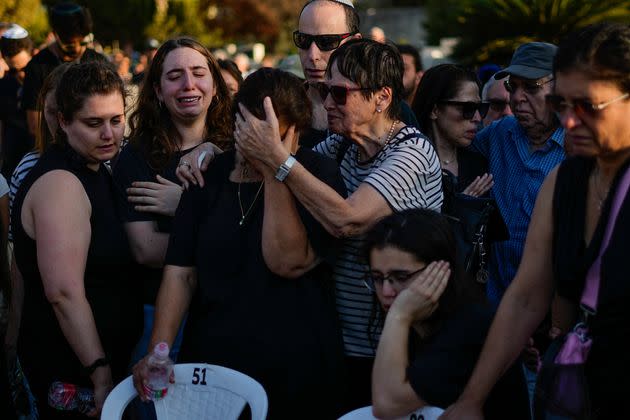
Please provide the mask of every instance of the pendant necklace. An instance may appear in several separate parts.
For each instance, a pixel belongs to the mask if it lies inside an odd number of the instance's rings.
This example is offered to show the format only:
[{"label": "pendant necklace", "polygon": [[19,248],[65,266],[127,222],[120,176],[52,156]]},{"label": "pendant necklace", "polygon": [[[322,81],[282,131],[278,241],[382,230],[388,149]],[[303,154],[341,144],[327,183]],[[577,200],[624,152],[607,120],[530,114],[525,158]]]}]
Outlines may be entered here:
[{"label": "pendant necklace", "polygon": [[[245,221],[253,209],[254,205],[255,205],[264,185],[264,179],[260,185],[252,202],[246,212],[242,204],[241,193],[241,186],[242,182],[238,183],[237,194],[241,216],[239,223],[239,227],[243,225]],[[241,181],[244,179],[245,171],[245,167],[243,167],[241,177]]]},{"label": "pendant necklace", "polygon": [[596,197],[595,197],[598,202],[598,210],[601,212],[605,201],[608,195],[610,188],[606,189],[602,192],[602,189],[600,188],[601,182],[601,173],[599,168],[596,164],[594,176],[592,178],[593,185],[595,192]]}]

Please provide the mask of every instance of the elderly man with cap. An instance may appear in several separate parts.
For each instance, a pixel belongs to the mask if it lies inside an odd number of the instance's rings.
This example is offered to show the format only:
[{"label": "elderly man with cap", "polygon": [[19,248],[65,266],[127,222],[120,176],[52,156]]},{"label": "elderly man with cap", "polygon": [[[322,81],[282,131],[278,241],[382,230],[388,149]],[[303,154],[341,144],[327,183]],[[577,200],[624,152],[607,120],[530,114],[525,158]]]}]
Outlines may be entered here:
[{"label": "elderly man with cap", "polygon": [[508,67],[494,75],[496,79],[508,78],[503,82],[509,94],[509,104],[514,115],[505,117],[493,123],[477,134],[472,146],[488,158],[489,172],[494,175],[495,183],[493,190],[494,197],[511,235],[509,240],[494,243],[489,264],[487,294],[491,303],[496,306],[516,273],[523,251],[526,235],[537,194],[547,174],[565,158],[563,146],[564,132],[551,108],[546,104],[545,95],[551,93],[553,85],[552,63],[557,47],[551,44],[539,42],[532,42],[521,45],[517,48]]}]

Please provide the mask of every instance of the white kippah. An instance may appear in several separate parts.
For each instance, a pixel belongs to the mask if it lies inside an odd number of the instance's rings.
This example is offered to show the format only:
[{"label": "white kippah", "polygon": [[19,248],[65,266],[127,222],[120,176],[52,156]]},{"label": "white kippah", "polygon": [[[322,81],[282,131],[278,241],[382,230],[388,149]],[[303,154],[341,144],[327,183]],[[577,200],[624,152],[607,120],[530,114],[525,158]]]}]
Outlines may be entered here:
[{"label": "white kippah", "polygon": [[18,40],[16,39],[22,39],[28,37],[28,31],[19,25],[17,24],[12,24],[2,35],[3,38]]},{"label": "white kippah", "polygon": [[337,2],[348,6],[354,8],[353,1],[351,0],[332,0]]}]

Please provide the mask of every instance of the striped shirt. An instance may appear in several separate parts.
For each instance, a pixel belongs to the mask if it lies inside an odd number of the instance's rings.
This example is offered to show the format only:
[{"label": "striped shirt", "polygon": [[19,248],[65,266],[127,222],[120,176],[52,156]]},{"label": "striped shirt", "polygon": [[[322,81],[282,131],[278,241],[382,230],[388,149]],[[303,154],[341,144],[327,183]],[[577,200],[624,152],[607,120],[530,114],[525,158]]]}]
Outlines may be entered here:
[{"label": "striped shirt", "polygon": [[528,228],[538,192],[545,178],[551,170],[564,160],[565,156],[563,147],[564,131],[562,127],[557,128],[543,147],[530,153],[529,140],[526,133],[513,116],[509,116],[493,123],[477,134],[473,146],[488,159],[489,170],[494,179],[493,194],[510,234],[510,239],[493,243],[488,267],[489,275],[487,290],[488,298],[491,303],[498,306],[504,292],[516,274],[522,255]]},{"label": "striped shirt", "polygon": [[[362,183],[366,183],[380,193],[394,212],[415,208],[427,208],[439,211],[443,200],[440,164],[433,146],[416,128],[405,126],[399,132],[370,162],[363,165],[358,164],[358,148],[354,143],[349,147],[340,165],[340,170],[349,194],[354,193]],[[346,355],[353,356],[373,357],[375,353],[375,345],[378,341],[378,330],[371,341],[368,333],[373,303],[373,296],[363,283],[368,267],[364,252],[364,236],[345,238],[334,268],[334,273],[337,309],[341,323]],[[344,138],[334,134],[313,148],[318,152],[335,159]]]},{"label": "striped shirt", "polygon": [[[35,165],[39,159],[39,152],[34,151],[26,154],[21,160],[15,169],[10,180],[9,202],[10,218],[14,199],[20,185],[29,172]],[[11,227],[11,223],[9,223],[8,237],[9,241],[13,241]]]}]

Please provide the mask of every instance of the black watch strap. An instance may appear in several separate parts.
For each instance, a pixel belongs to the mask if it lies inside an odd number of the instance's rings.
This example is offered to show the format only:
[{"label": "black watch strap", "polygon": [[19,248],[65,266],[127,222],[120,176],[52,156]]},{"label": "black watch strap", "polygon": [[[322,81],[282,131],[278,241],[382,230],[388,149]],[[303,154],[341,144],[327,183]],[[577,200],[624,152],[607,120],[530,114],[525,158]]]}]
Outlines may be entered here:
[{"label": "black watch strap", "polygon": [[83,373],[87,376],[90,376],[97,368],[109,365],[110,363],[109,359],[107,357],[103,357],[98,359],[88,366],[84,366],[82,369]]}]

